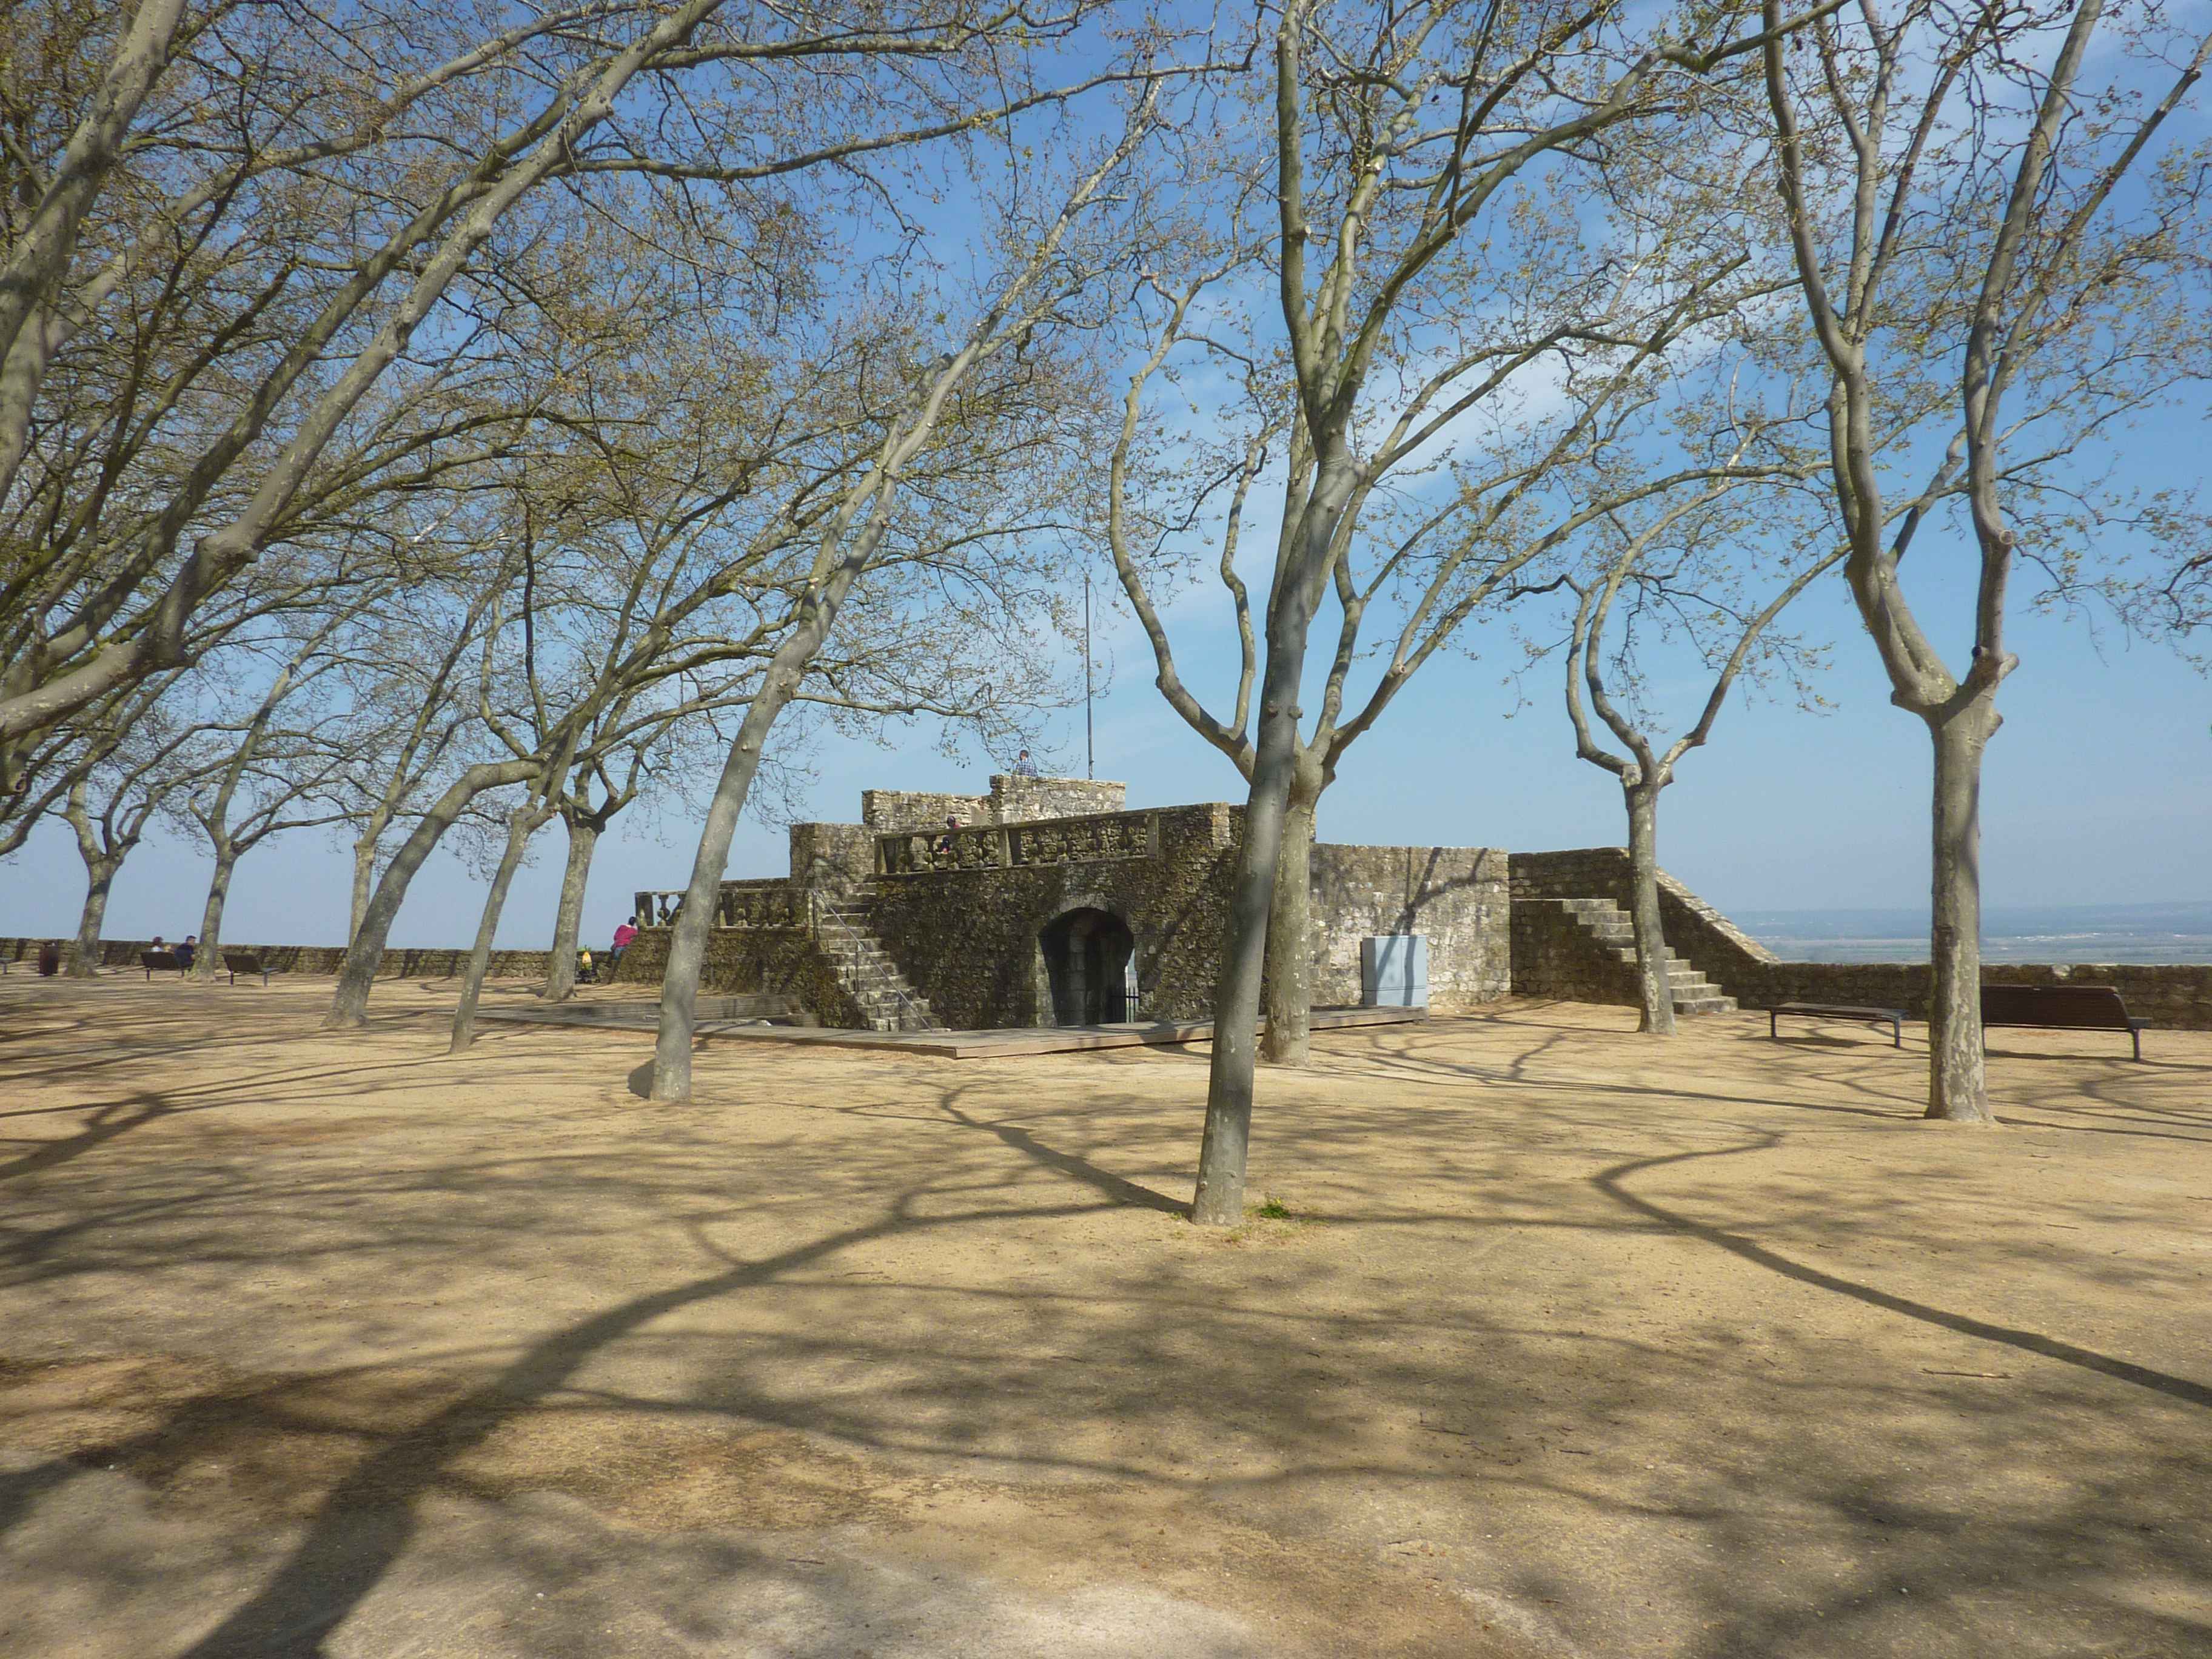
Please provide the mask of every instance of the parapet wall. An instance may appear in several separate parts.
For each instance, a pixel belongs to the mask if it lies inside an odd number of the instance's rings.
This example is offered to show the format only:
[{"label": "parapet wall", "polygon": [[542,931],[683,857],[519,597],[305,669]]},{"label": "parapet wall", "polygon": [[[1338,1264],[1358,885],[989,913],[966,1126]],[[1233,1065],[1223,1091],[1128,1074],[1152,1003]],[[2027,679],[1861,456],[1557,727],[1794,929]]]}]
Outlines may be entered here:
[{"label": "parapet wall", "polygon": [[948,817],[958,818],[963,823],[992,822],[990,797],[928,792],[864,790],[861,798],[862,827],[872,832],[942,830]]},{"label": "parapet wall", "polygon": [[[1663,870],[1658,875],[1662,926],[1669,944],[1724,992],[1745,1006],[1758,1006],[1765,973],[1778,959]],[[1510,889],[1514,900],[1608,897],[1626,910],[1632,906],[1632,865],[1626,848],[1613,847],[1512,854],[1509,860]],[[1551,925],[1547,921],[1528,933],[1532,945]],[[1635,978],[1628,975],[1629,1000],[1636,1000]],[[1516,971],[1516,989],[1521,989],[1523,975]]]},{"label": "parapet wall", "polygon": [[[1662,919],[1670,945],[1747,1010],[1792,1000],[1896,1006],[1918,1020],[1927,1016],[1930,969],[1927,963],[1808,963],[1780,960],[1673,878],[1661,872]],[[2212,964],[2058,964],[1986,963],[1981,975],[1985,983],[2014,985],[2112,985],[2133,1013],[2167,1030],[2212,1030]],[[1553,907],[1516,903],[1513,921],[1513,990],[1521,994],[1632,1005],[1638,994],[1633,971],[1593,963],[1585,939]],[[1510,885],[1515,901],[1607,896],[1627,909],[1632,899],[1627,849],[1613,847],[1510,855]]]},{"label": "parapet wall", "polygon": [[[878,880],[868,917],[875,933],[900,969],[947,1025],[960,1029],[1048,1024],[1050,1001],[1039,934],[1055,918],[1077,908],[1097,908],[1120,918],[1133,935],[1144,1012],[1164,1018],[1203,1018],[1209,1013],[1242,813],[1215,803],[1128,815],[1143,822],[1121,826],[1111,853],[1087,827],[1093,846],[1075,846],[1073,829],[1057,839],[1042,830],[1036,848],[1023,843],[1013,862],[969,862]],[[960,846],[999,840],[969,834]]]},{"label": "parapet wall", "polygon": [[861,824],[871,832],[944,830],[947,817],[957,817],[963,825],[1008,824],[1063,817],[1124,812],[1127,785],[1120,781],[993,775],[990,794],[980,796],[928,792],[868,790],[862,792]]},{"label": "parapet wall", "polygon": [[[2212,1030],[2212,964],[2053,964],[1984,963],[1981,976],[1985,984],[2041,986],[2092,985],[2114,987],[2120,994],[2132,1015],[2151,1021],[2153,1030]],[[1896,1006],[1918,1020],[1927,1017],[1931,969],[1926,963],[1830,963],[1776,962],[1768,967],[1755,996],[1742,1000],[1746,1006],[1764,1008],[1789,1000]]]},{"label": "parapet wall", "polygon": [[1361,1000],[1361,939],[1374,935],[1419,933],[1429,938],[1430,1001],[1441,1008],[1462,1007],[1497,1000],[1511,990],[1509,940],[1508,854],[1497,849],[1364,846],[1316,843],[1312,849],[1313,1002],[1317,1006],[1355,1006]]},{"label": "parapet wall", "polygon": [[[225,940],[217,949],[255,952],[268,967],[279,972],[335,975],[342,967],[346,950],[342,946],[272,945]],[[377,977],[392,979],[442,979],[459,977],[471,952],[465,949],[386,949],[379,967]],[[550,971],[550,951],[493,951],[487,973],[491,977],[543,977]],[[101,941],[100,963],[106,967],[137,965],[142,951],[155,948],[151,940],[106,939]],[[0,938],[0,956],[11,963],[34,961],[43,938]],[[59,938],[66,960],[75,944],[72,937]],[[176,940],[165,940],[163,948],[173,948]]]},{"label": "parapet wall", "polygon": [[1125,782],[1070,778],[1034,778],[1005,775],[992,775],[990,805],[994,822],[1009,823],[1097,814],[1119,813],[1127,810]]}]

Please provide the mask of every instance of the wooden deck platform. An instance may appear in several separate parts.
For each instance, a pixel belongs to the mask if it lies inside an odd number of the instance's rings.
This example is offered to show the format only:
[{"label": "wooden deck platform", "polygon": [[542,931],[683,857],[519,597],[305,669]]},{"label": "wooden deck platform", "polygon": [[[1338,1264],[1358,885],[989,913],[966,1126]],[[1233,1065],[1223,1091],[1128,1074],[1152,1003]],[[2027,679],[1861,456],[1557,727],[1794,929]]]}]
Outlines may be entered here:
[{"label": "wooden deck platform", "polygon": [[[1148,1021],[1073,1027],[882,1032],[770,1024],[762,1021],[701,1019],[696,1031],[701,1038],[835,1047],[959,1059],[1002,1058],[1146,1046],[1174,1046],[1210,1041],[1212,1021]],[[564,1005],[543,1008],[484,1008],[479,1017],[484,1019],[603,1029],[653,1030],[657,1024],[657,1003],[641,1000]],[[1315,1031],[1418,1022],[1428,1017],[1425,1008],[1315,1008],[1310,1021]]]}]

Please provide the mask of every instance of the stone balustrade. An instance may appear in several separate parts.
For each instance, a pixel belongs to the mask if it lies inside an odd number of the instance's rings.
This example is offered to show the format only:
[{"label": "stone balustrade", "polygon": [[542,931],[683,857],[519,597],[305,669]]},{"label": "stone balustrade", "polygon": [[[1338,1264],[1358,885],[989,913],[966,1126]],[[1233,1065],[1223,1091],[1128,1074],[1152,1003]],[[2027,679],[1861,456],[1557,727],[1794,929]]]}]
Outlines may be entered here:
[{"label": "stone balustrade", "polygon": [[[722,882],[719,890],[714,926],[719,928],[805,930],[812,925],[809,894],[794,884],[781,878],[750,881]],[[681,890],[636,892],[635,910],[641,930],[669,927],[684,896]]]},{"label": "stone balustrade", "polygon": [[1144,859],[1154,856],[1159,842],[1156,811],[1139,811],[879,835],[875,839],[877,875],[890,878],[966,872],[1030,868]]}]

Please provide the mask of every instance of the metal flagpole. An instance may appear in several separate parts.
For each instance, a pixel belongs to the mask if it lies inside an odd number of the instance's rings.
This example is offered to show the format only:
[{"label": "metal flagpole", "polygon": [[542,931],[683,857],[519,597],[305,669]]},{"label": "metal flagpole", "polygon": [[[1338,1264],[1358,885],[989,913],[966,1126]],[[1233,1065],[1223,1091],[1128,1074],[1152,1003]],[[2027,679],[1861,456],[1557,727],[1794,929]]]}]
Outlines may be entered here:
[{"label": "metal flagpole", "polygon": [[1085,672],[1086,763],[1086,778],[1095,779],[1095,731],[1092,711],[1093,677],[1091,642],[1091,615],[1090,580],[1087,570],[1084,574]]}]

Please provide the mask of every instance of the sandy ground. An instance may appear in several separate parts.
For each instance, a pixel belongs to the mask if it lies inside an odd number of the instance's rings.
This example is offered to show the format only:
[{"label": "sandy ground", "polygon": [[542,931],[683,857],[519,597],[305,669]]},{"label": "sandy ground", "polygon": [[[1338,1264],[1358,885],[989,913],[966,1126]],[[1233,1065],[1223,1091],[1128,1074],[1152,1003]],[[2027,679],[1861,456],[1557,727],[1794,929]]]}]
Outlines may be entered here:
[{"label": "sandy ground", "polygon": [[1199,1128],[1203,1049],[963,1061],[728,1043],[702,1052],[696,1103],[662,1107],[632,1093],[645,1035],[492,1024],[471,1054],[444,1056],[445,988],[380,987],[371,1030],[333,1038],[314,1030],[328,981],[238,988],[8,977],[0,987],[0,1644],[5,1655],[921,1656],[2124,1656],[2212,1655],[2212,1036],[2152,1033],[2137,1066],[2119,1036],[2002,1032],[1991,1067],[2006,1129],[1951,1130],[1917,1121],[1925,1054],[1844,1025],[1775,1044],[1753,1014],[1699,1020],[1672,1044],[1635,1037],[1624,1010],[1516,1002],[1468,1018],[1324,1036],[1310,1072],[1262,1074],[1252,1185],[1291,1212],[1223,1236],[1182,1221]]}]

